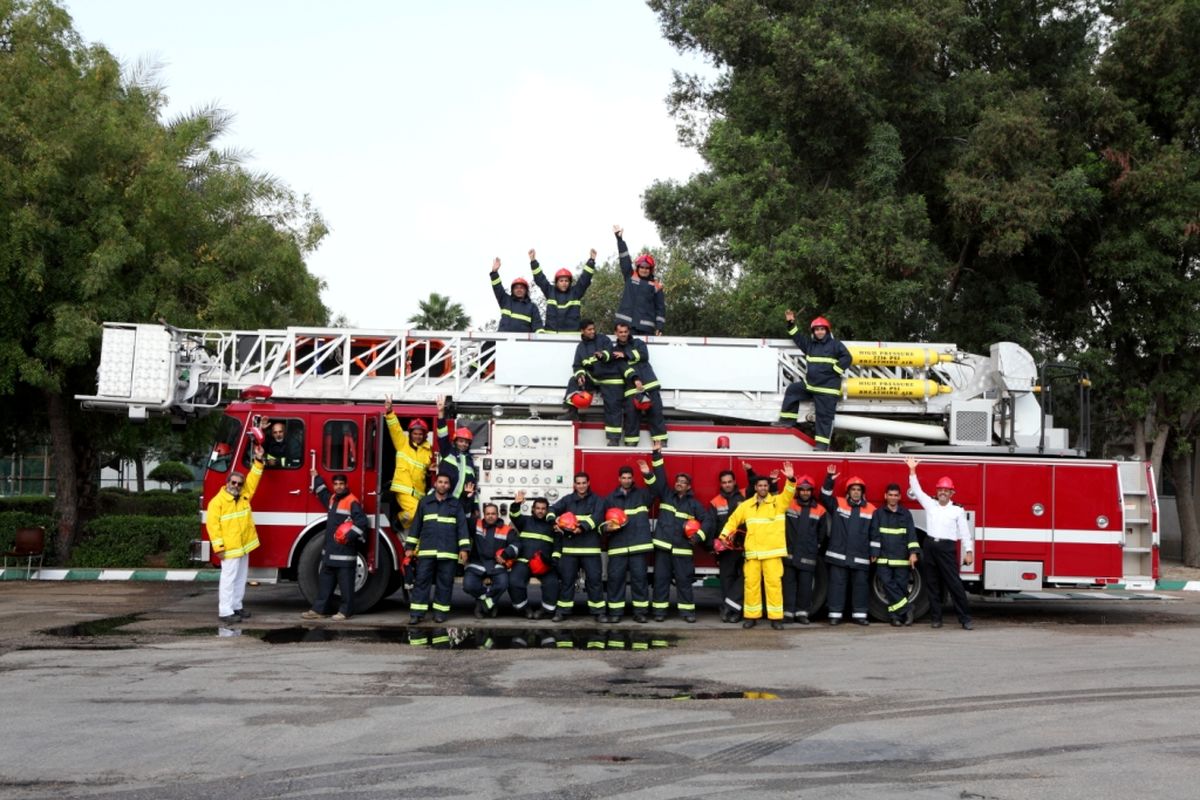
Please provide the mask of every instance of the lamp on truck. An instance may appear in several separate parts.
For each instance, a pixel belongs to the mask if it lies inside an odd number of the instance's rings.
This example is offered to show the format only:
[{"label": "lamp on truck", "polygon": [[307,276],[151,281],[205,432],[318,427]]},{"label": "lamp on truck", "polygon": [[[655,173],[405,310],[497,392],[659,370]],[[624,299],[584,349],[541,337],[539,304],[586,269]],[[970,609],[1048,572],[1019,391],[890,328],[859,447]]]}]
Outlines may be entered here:
[{"label": "lamp on truck", "polygon": [[273,395],[273,391],[269,386],[262,384],[254,384],[243,389],[240,394],[240,399],[244,400],[259,401],[263,401],[270,400]]}]

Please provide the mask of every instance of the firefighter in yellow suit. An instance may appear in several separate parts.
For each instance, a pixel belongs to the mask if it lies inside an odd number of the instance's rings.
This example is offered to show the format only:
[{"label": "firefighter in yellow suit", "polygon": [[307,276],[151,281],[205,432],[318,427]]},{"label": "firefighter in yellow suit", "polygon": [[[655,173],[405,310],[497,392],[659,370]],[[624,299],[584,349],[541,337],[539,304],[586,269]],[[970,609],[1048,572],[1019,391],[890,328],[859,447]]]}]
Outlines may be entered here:
[{"label": "firefighter in yellow suit", "polygon": [[787,555],[785,518],[796,489],[794,469],[791,462],[784,462],[782,471],[788,480],[785,489],[777,495],[770,496],[771,478],[762,474],[755,479],[755,496],[743,501],[730,515],[718,538],[727,543],[732,532],[740,528],[746,529],[745,548],[743,628],[752,628],[763,615],[763,584],[765,583],[767,616],[773,629],[782,629],[784,609],[782,585],[783,560]]},{"label": "firefighter in yellow suit", "polygon": [[248,573],[249,554],[260,546],[254,523],[250,502],[263,475],[264,449],[257,445],[254,449],[254,462],[248,475],[234,471],[228,476],[226,484],[210,501],[206,510],[205,522],[212,551],[221,560],[221,571],[218,590],[219,608],[219,621],[227,623],[235,623],[250,615],[242,609]]},{"label": "firefighter in yellow suit", "polygon": [[398,522],[402,530],[406,530],[411,526],[418,502],[428,491],[428,473],[433,456],[431,446],[427,440],[428,426],[422,419],[415,419],[410,423],[407,438],[404,434],[400,422],[392,409],[392,401],[389,395],[384,402],[385,418],[389,434],[395,450],[395,467],[390,489],[396,501]]}]

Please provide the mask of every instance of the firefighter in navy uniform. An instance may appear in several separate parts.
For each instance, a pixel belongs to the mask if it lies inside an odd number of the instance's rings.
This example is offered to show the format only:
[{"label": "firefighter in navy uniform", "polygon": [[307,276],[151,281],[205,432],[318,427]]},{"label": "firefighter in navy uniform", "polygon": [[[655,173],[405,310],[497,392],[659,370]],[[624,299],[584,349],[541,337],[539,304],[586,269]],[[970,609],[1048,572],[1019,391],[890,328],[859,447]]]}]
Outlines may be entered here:
[{"label": "firefighter in navy uniform", "polygon": [[[694,578],[694,545],[704,542],[708,512],[704,505],[692,495],[691,478],[687,473],[678,473],[673,484],[668,482],[660,445],[654,441],[652,462],[655,481],[650,488],[659,498],[659,511],[653,538],[655,554],[653,600],[653,614],[656,622],[663,622],[668,611],[670,587],[673,579],[676,589],[676,602],[681,618],[691,624],[696,621],[692,582]],[[638,464],[644,474],[649,471],[645,460],[639,460]]]},{"label": "firefighter in navy uniform", "polygon": [[553,286],[546,278],[536,258],[536,250],[530,249],[529,254],[531,271],[536,285],[542,292],[546,300],[545,326],[534,330],[541,332],[573,334],[581,330],[581,302],[591,283],[595,270],[596,249],[590,249],[589,257],[577,281],[570,269],[562,268],[556,272]]},{"label": "firefighter in navy uniform", "polygon": [[[626,381],[629,329],[625,326],[626,337],[621,347],[606,335],[596,334],[592,345],[585,340],[576,348],[575,380],[579,382],[581,369],[590,374],[591,379],[600,389],[603,400],[606,442],[608,446],[619,446],[624,428]],[[586,335],[586,329],[580,333],[582,338]]]},{"label": "firefighter in navy uniform", "polygon": [[803,625],[809,625],[809,611],[813,603],[813,585],[819,549],[826,534],[826,509],[815,496],[815,486],[812,476],[802,474],[796,483],[796,494],[786,514],[786,532],[789,557],[785,560],[784,581],[784,617]]},{"label": "firefighter in navy uniform", "polygon": [[528,282],[523,278],[517,278],[512,281],[509,292],[504,292],[499,274],[500,260],[497,256],[494,260],[490,274],[492,288],[497,302],[501,310],[501,318],[496,331],[501,332],[530,333],[542,329],[543,325],[540,312],[530,295]]},{"label": "firefighter in navy uniform", "polygon": [[813,401],[815,420],[814,438],[817,450],[829,450],[837,403],[841,395],[842,375],[852,364],[852,357],[845,345],[833,338],[829,321],[822,317],[815,318],[810,325],[811,339],[802,335],[797,327],[795,313],[789,309],[784,313],[789,326],[788,333],[807,359],[806,379],[789,384],[785,393],[780,414],[779,425],[799,425],[798,406],[803,401]]},{"label": "firefighter in navy uniform", "polygon": [[[645,624],[650,608],[646,557],[654,548],[649,520],[649,512],[653,497],[647,489],[634,486],[634,470],[627,465],[618,469],[618,487],[605,498],[605,527],[608,533],[607,622],[619,623],[626,609],[626,575],[629,583],[634,621]],[[652,486],[656,479],[652,473],[643,471],[643,479],[647,486]]]},{"label": "firefighter in navy uniform", "polygon": [[[560,588],[557,567],[561,554],[561,536],[548,516],[549,506],[545,498],[535,498],[531,504],[531,512],[528,516],[521,511],[526,493],[518,490],[509,510],[511,524],[518,532],[517,540],[508,547],[505,557],[515,560],[509,574],[509,595],[515,611],[524,613],[528,619],[536,620],[556,613]],[[534,577],[541,585],[540,607],[528,602],[528,583]]]},{"label": "firefighter in navy uniform", "polygon": [[746,499],[746,494],[738,488],[735,473],[731,470],[723,470],[719,476],[719,492],[710,502],[711,513],[707,532],[708,538],[712,542],[717,561],[722,598],[721,616],[722,622],[733,623],[739,621],[742,614],[744,595],[743,575],[744,553],[740,547],[728,547],[717,538],[728,519],[731,512]]},{"label": "firefighter in navy uniform", "polygon": [[315,469],[310,470],[316,499],[327,511],[327,517],[319,576],[318,595],[311,609],[300,615],[306,619],[318,619],[328,615],[335,583],[341,595],[340,607],[332,619],[340,621],[352,616],[358,543],[365,543],[369,522],[358,499],[348,489],[346,475],[337,474],[331,477],[332,493]]},{"label": "firefighter in navy uniform", "polygon": [[661,335],[665,325],[665,302],[662,284],[654,279],[655,259],[649,254],[640,255],[634,262],[623,239],[623,229],[618,225],[614,225],[613,229],[617,242],[620,268],[624,279],[624,289],[616,314],[616,322],[628,324],[634,332],[644,335]]},{"label": "firefighter in navy uniform", "polygon": [[585,403],[577,402],[580,394],[593,395],[599,389],[603,400],[606,436],[615,441],[622,429],[622,415],[624,388],[624,380],[618,367],[599,360],[596,355],[610,349],[613,341],[606,335],[598,334],[593,320],[582,320],[579,332],[580,340],[576,347],[572,366],[573,372],[566,389],[563,402],[567,407],[566,419],[579,420],[579,410],[591,406],[591,398]]},{"label": "firefighter in navy uniform", "polygon": [[648,420],[652,443],[666,447],[668,436],[663,409],[659,381],[649,361],[648,348],[644,341],[632,336],[628,326],[618,322],[615,333],[616,339],[614,347],[625,353],[625,369],[623,374],[626,383],[623,432],[625,446],[635,446],[639,443],[641,418],[645,416]]},{"label": "firefighter in navy uniform", "polygon": [[560,622],[573,613],[576,580],[580,569],[584,572],[589,613],[600,623],[606,620],[599,526],[603,519],[604,507],[602,499],[590,490],[590,477],[585,472],[577,472],[573,480],[574,491],[556,502],[551,508],[549,514],[562,536],[562,554],[558,563],[560,589],[554,621]]},{"label": "firefighter in navy uniform", "polygon": [[836,465],[830,463],[821,493],[821,501],[831,518],[830,536],[824,557],[829,567],[829,591],[828,602],[830,625],[838,625],[843,621],[847,583],[851,583],[852,622],[867,627],[870,556],[869,532],[876,509],[865,497],[866,485],[861,478],[854,476],[848,478],[845,497],[834,498],[834,487],[838,474]]},{"label": "firefighter in navy uniform", "polygon": [[477,473],[473,456],[470,452],[473,436],[471,430],[465,426],[459,427],[456,422],[452,425],[445,418],[446,397],[440,396],[437,400],[437,430],[439,453],[439,473],[445,474],[451,479],[451,494],[466,503],[465,510],[470,514],[473,501],[473,487],[477,480]]},{"label": "firefighter in navy uniform", "polygon": [[877,509],[873,517],[870,532],[871,561],[875,564],[876,574],[881,582],[888,605],[890,624],[895,627],[912,623],[907,601],[909,570],[917,566],[919,547],[914,521],[911,512],[901,504],[901,486],[893,482],[886,487],[884,496],[885,504]]},{"label": "firefighter in navy uniform", "polygon": [[410,624],[418,624],[429,609],[431,588],[433,593],[434,622],[444,622],[448,617],[457,564],[465,564],[469,552],[470,538],[467,526],[467,518],[460,500],[451,493],[451,477],[440,472],[434,481],[434,490],[420,499],[412,525],[408,531],[405,542],[407,558],[416,558],[415,581],[410,604]]},{"label": "firefighter in navy uniform", "polygon": [[499,509],[495,503],[485,503],[482,508],[482,517],[477,520],[471,540],[471,555],[464,571],[463,592],[476,599],[475,616],[480,619],[486,614],[491,617],[497,616],[497,601],[509,588],[509,572],[506,562],[509,558],[506,554],[507,548],[516,541],[515,531],[500,520]]}]

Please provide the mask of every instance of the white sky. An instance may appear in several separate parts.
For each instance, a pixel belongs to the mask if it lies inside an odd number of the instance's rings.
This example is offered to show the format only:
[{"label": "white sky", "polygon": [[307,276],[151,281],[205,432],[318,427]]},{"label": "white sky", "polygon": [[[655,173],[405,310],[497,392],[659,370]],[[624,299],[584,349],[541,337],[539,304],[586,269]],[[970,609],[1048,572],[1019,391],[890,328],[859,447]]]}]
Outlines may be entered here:
[{"label": "white sky", "polygon": [[640,0],[585,0],[300,2],[208,0],[201,4],[153,0],[67,0],[77,31],[88,41],[102,43],[127,65],[146,57],[159,62],[171,102],[168,117],[213,102],[236,114],[233,130],[220,144],[250,152],[249,167],[278,176],[299,194],[308,193],[332,230],[308,266],[329,283],[324,302],[357,326],[399,328],[431,291],[449,294],[464,305],[476,327],[498,315],[487,278],[493,256],[502,257],[504,282],[528,273],[527,249],[535,246],[544,269],[579,265],[594,245],[601,259],[616,256],[611,224],[622,223],[631,249],[658,244],[657,232],[641,213],[640,195],[654,179],[685,178],[702,167],[699,155],[680,146],[664,103],[673,70],[706,70],[704,63],[680,56],[661,38],[657,18]]}]

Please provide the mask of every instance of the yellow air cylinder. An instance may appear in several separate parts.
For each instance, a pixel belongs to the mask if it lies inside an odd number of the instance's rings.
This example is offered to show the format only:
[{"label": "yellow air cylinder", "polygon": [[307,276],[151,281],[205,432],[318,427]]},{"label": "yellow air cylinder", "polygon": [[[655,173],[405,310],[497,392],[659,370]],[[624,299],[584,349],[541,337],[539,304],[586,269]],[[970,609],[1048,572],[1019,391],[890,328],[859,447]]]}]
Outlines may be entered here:
[{"label": "yellow air cylinder", "polygon": [[952,353],[942,353],[930,348],[918,347],[887,347],[847,346],[852,356],[854,365],[863,366],[901,367],[924,368],[935,364],[955,361]]},{"label": "yellow air cylinder", "polygon": [[848,378],[843,381],[843,394],[849,398],[880,399],[924,399],[941,394],[946,394],[952,391],[951,387],[929,380],[862,378]]}]

